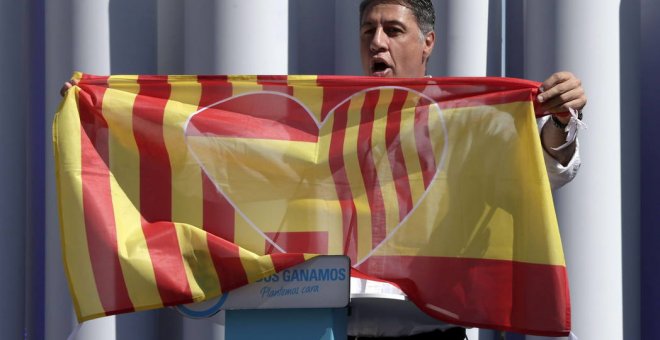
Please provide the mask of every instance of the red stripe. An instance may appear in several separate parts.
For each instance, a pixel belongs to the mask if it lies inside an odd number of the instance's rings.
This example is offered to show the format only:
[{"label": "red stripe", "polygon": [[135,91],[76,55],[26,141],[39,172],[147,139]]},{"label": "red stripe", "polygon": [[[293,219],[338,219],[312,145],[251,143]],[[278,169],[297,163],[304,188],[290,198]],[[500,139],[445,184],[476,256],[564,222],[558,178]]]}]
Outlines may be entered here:
[{"label": "red stripe", "polygon": [[[206,173],[202,169],[203,213],[203,227],[207,232],[220,237],[228,241],[233,242],[235,233],[235,213],[234,209],[224,196],[218,190]],[[219,76],[198,76],[198,80],[201,85],[201,93],[199,109],[207,107],[221,100],[228,98],[232,95],[232,85],[227,81],[227,77]]]},{"label": "red stripe", "polygon": [[[335,104],[355,93],[366,88],[381,86],[400,86],[423,93],[433,93],[433,100],[440,103],[440,108],[456,108],[500,104],[523,101],[534,101],[541,83],[522,79],[491,77],[448,77],[426,78],[390,78],[343,76],[319,76],[316,82],[326,88],[331,88],[342,95],[336,95],[332,94],[324,95],[324,99],[333,100]],[[537,108],[537,117],[546,114],[538,108],[538,102],[533,102]],[[438,86],[443,91],[430,91],[429,87]]]},{"label": "red stripe", "polygon": [[163,129],[164,110],[170,94],[170,86],[167,82],[167,77],[141,77],[137,78],[141,88],[135,99],[133,110],[133,130],[140,157],[140,208],[143,220],[142,225],[147,245],[154,269],[155,276],[161,298],[165,305],[169,305],[192,302],[192,296],[181,255],[176,231],[171,219],[172,190],[171,183],[171,170],[168,153],[164,142]]},{"label": "red stripe", "polygon": [[[399,86],[408,88],[419,92],[426,93],[429,87],[438,86],[443,89],[433,96],[433,100],[440,103],[441,108],[452,108],[499,104],[522,101],[533,101],[536,108],[537,117],[548,114],[538,109],[540,104],[535,101],[541,83],[522,79],[494,77],[446,77],[424,78],[389,78],[354,76],[317,76],[317,84],[324,88],[332,88],[332,91],[324,91],[324,105],[321,114],[324,119],[329,110],[343,100],[355,93],[367,88],[381,86]],[[257,81],[278,92],[289,92],[284,76],[260,76]],[[79,84],[104,84],[104,77],[85,75]],[[222,76],[205,76],[207,80],[226,79]],[[146,80],[158,80],[157,76],[142,76]]]},{"label": "red stripe", "polygon": [[[275,243],[283,248],[288,253],[328,254],[328,232],[324,231],[320,231],[318,232],[266,232],[265,234]],[[265,242],[265,254],[271,254],[275,252],[280,252],[269,242]]]},{"label": "red stripe", "polygon": [[[323,89],[323,101],[321,111],[321,121],[324,121],[332,108],[336,107],[340,103],[352,96],[356,93],[371,86],[349,81],[354,77],[341,77],[339,78],[335,76],[317,76],[317,86],[322,87]],[[344,79],[342,81],[338,79]]]},{"label": "red stripe", "polygon": [[313,117],[301,105],[289,98],[279,95],[267,93],[257,93],[234,98],[211,107],[193,116],[186,135],[201,135],[286,140],[312,142],[317,142],[319,130]]},{"label": "red stripe", "polygon": [[357,213],[345,167],[344,160],[343,147],[346,130],[349,101],[337,108],[334,114],[333,132],[330,143],[329,158],[329,163],[342,213],[343,237],[344,241],[343,254],[349,256],[354,264],[357,260],[357,246],[358,242],[357,225]]},{"label": "red stripe", "polygon": [[118,256],[118,250],[115,219],[110,187],[108,126],[102,115],[102,102],[107,84],[107,77],[104,86],[82,86],[78,98],[78,105],[81,122],[81,153],[82,201],[89,254],[96,285],[102,306],[107,315],[135,311],[130,299]]},{"label": "red stripe", "polygon": [[372,246],[378,245],[386,237],[386,213],[376,167],[374,161],[372,151],[372,138],[375,109],[379,99],[380,91],[369,91],[365,93],[365,99],[361,111],[361,117],[356,148],[358,160],[371,212]]},{"label": "red stripe", "polygon": [[224,196],[220,194],[212,181],[202,170],[203,210],[203,226],[205,231],[228,241],[234,242],[235,234],[235,213],[234,209]]},{"label": "red stripe", "polygon": [[399,222],[411,211],[413,206],[412,193],[408,177],[408,171],[406,165],[400,138],[401,111],[405,103],[408,93],[407,91],[396,90],[394,92],[393,99],[389,107],[388,111],[386,131],[386,145],[394,183],[399,207]]},{"label": "red stripe", "polygon": [[227,292],[231,290],[242,286],[248,284],[248,279],[241,261],[238,246],[221,238],[208,234],[207,241],[211,257],[221,285],[222,292]]},{"label": "red stripe", "polygon": [[431,181],[436,171],[436,165],[435,156],[433,153],[432,142],[430,138],[430,134],[428,125],[429,117],[429,107],[430,103],[425,99],[421,99],[416,108],[415,111],[414,132],[417,150],[425,189],[429,187]]},{"label": "red stripe", "polygon": [[271,257],[276,272],[279,272],[285,269],[301,263],[305,261],[304,254],[284,253],[279,254],[272,254]]},{"label": "red stripe", "polygon": [[[468,327],[493,328],[521,333],[549,336],[566,336],[570,329],[570,307],[568,285],[565,267],[498,260],[415,256],[373,256],[357,268],[363,272],[397,284],[420,308],[430,315],[443,321]],[[444,314],[438,309],[450,312]]]},{"label": "red stripe", "polygon": [[257,78],[257,83],[261,85],[264,91],[271,91],[283,93],[293,96],[293,87],[288,85],[288,76],[284,75],[258,75]]}]

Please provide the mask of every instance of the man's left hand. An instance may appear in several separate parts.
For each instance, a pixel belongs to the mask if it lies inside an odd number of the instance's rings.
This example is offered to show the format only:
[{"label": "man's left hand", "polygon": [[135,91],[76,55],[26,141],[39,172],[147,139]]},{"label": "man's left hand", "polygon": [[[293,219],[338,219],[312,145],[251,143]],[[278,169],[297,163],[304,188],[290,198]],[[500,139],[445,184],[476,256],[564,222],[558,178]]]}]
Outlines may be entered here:
[{"label": "man's left hand", "polygon": [[[581,84],[581,81],[571,73],[565,72],[558,72],[553,74],[542,83],[541,92],[537,98],[541,105],[543,111],[553,113],[561,113],[568,112],[570,108],[577,110],[581,110],[587,103],[587,98]],[[555,117],[563,123],[567,123],[570,119],[570,115],[564,114]]]}]

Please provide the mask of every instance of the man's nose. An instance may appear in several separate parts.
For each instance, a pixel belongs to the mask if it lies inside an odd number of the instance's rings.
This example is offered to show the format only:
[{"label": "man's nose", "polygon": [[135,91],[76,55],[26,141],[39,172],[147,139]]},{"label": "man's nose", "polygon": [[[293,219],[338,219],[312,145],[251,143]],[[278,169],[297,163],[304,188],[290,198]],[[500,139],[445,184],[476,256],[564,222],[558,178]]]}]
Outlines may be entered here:
[{"label": "man's nose", "polygon": [[384,32],[382,28],[378,28],[374,33],[374,34],[371,40],[370,46],[370,50],[373,52],[378,52],[383,51],[387,49],[387,37]]}]

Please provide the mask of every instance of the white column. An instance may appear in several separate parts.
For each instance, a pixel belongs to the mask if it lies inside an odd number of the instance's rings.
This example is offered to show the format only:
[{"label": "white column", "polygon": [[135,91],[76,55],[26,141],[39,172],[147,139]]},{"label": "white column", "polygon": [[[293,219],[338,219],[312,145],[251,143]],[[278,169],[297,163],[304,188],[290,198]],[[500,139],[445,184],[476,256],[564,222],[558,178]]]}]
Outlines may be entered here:
[{"label": "white column", "polygon": [[[288,0],[201,0],[184,2],[184,72],[191,74],[288,74],[288,43],[289,29]],[[214,321],[216,318],[205,320],[195,320],[183,318],[183,338],[195,338],[224,339],[224,324]]]},{"label": "white column", "polygon": [[26,285],[25,278],[26,204],[26,150],[26,141],[27,115],[26,104],[28,97],[25,90],[28,79],[21,66],[26,58],[27,36],[25,29],[28,24],[27,3],[23,2],[19,3],[0,1],[0,44],[3,50],[0,54],[0,68],[4,81],[0,83],[0,100],[3,104],[0,110],[0,156],[2,160],[0,167],[0,232],[0,266],[4,274],[0,282],[0,291],[4,292],[2,317],[0,317],[0,333],[3,338],[22,338],[26,323],[24,318]]},{"label": "white column", "polygon": [[72,0],[72,10],[71,14],[72,30],[72,49],[71,53],[74,68],[84,72],[99,74],[110,74],[110,59],[109,4],[109,0],[85,1],[87,0]]},{"label": "white column", "polygon": [[288,69],[288,0],[202,0],[185,3],[185,68],[187,73],[246,74],[286,74]]},{"label": "white column", "polygon": [[[434,53],[444,59],[443,63],[446,68],[446,76],[485,76],[487,72],[488,20],[489,4],[488,0],[448,0],[444,5],[445,13],[438,16],[439,20],[445,20],[445,22],[436,21],[436,44]],[[480,336],[478,328],[467,329],[467,338],[478,340]]]},{"label": "white column", "polygon": [[217,3],[215,27],[221,37],[215,45],[218,57],[218,70],[224,74],[286,74],[288,69],[288,0],[224,0]]},{"label": "white column", "polygon": [[[590,127],[580,135],[580,150],[583,162],[580,172],[574,181],[555,193],[555,199],[566,257],[570,283],[572,306],[572,322],[574,333],[582,339],[623,339],[622,295],[621,206],[620,91],[619,0],[590,0],[574,1],[562,0],[553,3],[557,10],[555,24],[550,26],[556,35],[555,49],[548,49],[548,35],[539,35],[530,40],[538,53],[545,53],[556,56],[556,70],[570,70],[581,79],[589,99],[584,120]],[[529,24],[538,27],[544,24],[527,19]],[[527,6],[536,6],[539,2],[528,1]]]},{"label": "white column", "polygon": [[449,0],[447,4],[446,42],[441,42],[439,47],[443,47],[442,53],[446,56],[447,70],[449,76],[485,76],[487,69],[488,25],[488,0]]},{"label": "white column", "polygon": [[[64,339],[70,334],[76,323],[70,296],[63,270],[55,189],[54,167],[52,151],[50,126],[54,112],[60,99],[59,89],[70,76],[73,69],[96,74],[108,74],[110,69],[109,22],[109,0],[88,1],[82,0],[55,0],[46,2],[46,69],[47,113],[46,160],[45,174],[46,178],[46,269],[45,334],[50,339]],[[75,339],[115,339],[115,317],[104,317],[84,324]]]}]

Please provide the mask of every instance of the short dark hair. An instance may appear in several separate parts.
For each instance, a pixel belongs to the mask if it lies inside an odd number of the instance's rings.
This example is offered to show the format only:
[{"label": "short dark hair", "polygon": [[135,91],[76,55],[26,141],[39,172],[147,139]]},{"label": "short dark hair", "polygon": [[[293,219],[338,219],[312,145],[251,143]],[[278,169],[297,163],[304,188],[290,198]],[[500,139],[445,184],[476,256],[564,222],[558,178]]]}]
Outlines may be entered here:
[{"label": "short dark hair", "polygon": [[367,7],[380,3],[392,3],[401,5],[410,9],[415,17],[422,33],[425,35],[434,30],[435,18],[435,11],[431,0],[363,0],[360,5],[360,22],[361,22],[365,11]]}]

